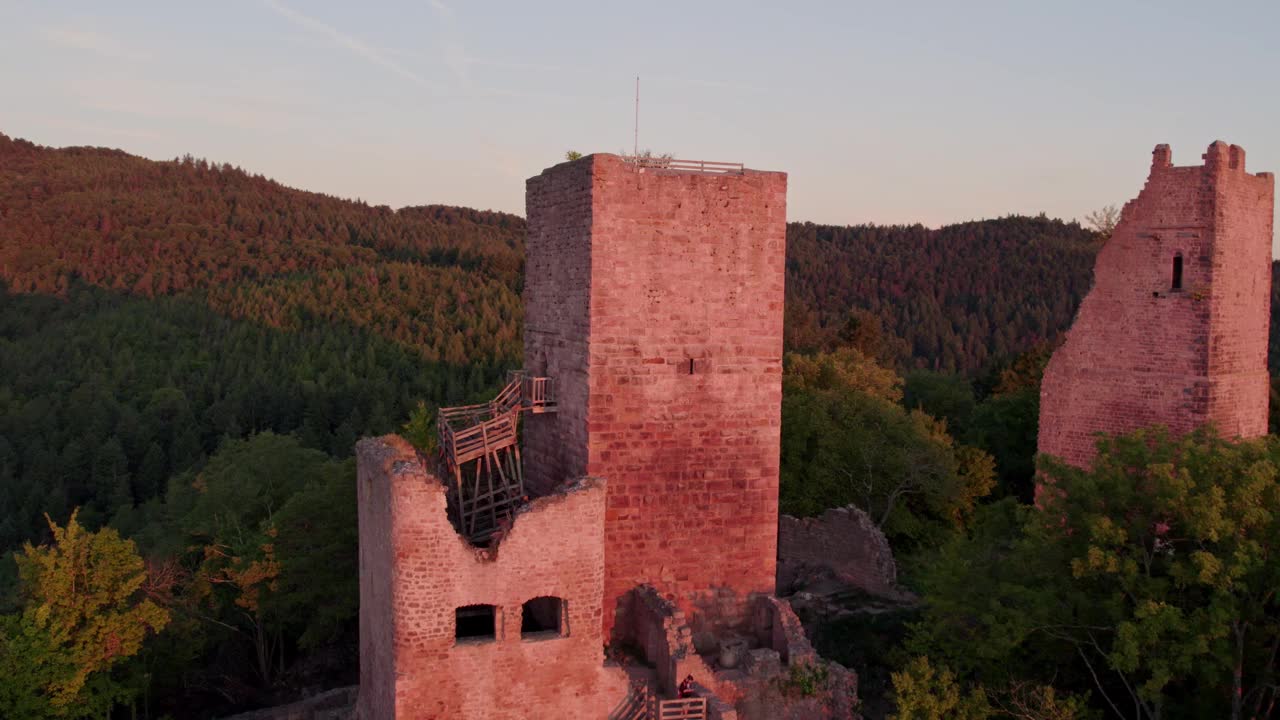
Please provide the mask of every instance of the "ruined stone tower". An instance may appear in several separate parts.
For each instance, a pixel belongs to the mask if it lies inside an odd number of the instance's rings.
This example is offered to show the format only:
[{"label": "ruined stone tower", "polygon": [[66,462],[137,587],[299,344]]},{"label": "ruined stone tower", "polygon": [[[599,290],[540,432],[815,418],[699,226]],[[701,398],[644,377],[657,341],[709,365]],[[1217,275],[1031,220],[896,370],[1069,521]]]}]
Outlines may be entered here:
[{"label": "ruined stone tower", "polygon": [[525,291],[525,373],[552,378],[558,390],[558,412],[526,418],[524,463],[529,486],[539,492],[568,477],[588,475],[607,479],[604,542],[604,631],[607,639],[621,597],[639,584],[649,583],[690,613],[715,621],[741,614],[749,594],[774,591],[778,499],[785,244],[786,174],[746,170],[715,174],[635,164],[613,155],[595,155],[548,169],[527,182],[528,239]]},{"label": "ruined stone tower", "polygon": [[1210,422],[1225,436],[1252,437],[1267,433],[1269,386],[1267,361],[1274,184],[1272,173],[1247,174],[1243,149],[1217,141],[1209,147],[1200,166],[1173,167],[1169,146],[1157,145],[1148,181],[1139,196],[1125,205],[1119,224],[1096,258],[1094,286],[1084,300],[1064,345],[1055,352],[1043,376],[1038,450],[1084,468],[1095,457],[1097,433],[1117,434],[1159,424],[1181,434]]},{"label": "ruined stone tower", "polygon": [[[790,606],[773,598],[777,541],[786,176],[733,165],[632,160],[598,154],[554,167],[528,181],[525,366],[490,403],[439,409],[440,454],[428,458],[394,435],[358,443],[361,673],[358,713],[364,720],[482,718],[490,720],[591,719],[631,707],[658,708],[660,717],[703,717],[694,708],[724,718],[748,681],[768,684],[791,663],[810,664],[817,658]],[[694,650],[694,619],[708,632],[731,628],[733,643],[752,637],[752,672],[721,675]],[[641,651],[653,677],[636,679],[602,652],[609,641]],[[675,697],[678,684],[688,675],[696,678],[694,697]]]}]

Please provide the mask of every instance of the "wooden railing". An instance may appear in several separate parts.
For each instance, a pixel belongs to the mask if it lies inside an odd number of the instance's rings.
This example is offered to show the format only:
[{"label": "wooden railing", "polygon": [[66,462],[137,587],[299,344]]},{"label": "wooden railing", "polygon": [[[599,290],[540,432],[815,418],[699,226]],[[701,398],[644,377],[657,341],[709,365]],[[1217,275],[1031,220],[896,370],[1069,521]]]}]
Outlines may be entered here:
[{"label": "wooden railing", "polygon": [[697,160],[685,160],[663,157],[625,156],[624,161],[639,168],[677,172],[686,172],[708,174],[743,174],[745,170],[743,163],[733,163]]},{"label": "wooden railing", "polygon": [[512,411],[546,412],[555,408],[554,382],[551,378],[526,376],[522,372],[511,373],[511,380],[492,401],[487,403],[439,409],[437,425],[442,447],[451,463],[455,467],[481,456],[490,449],[514,443],[516,438],[516,420]]},{"label": "wooden railing", "polygon": [[517,374],[489,404],[492,412],[496,416],[518,408],[521,402],[522,390],[521,377]]},{"label": "wooden railing", "polygon": [[645,683],[633,681],[630,685],[627,696],[608,716],[608,720],[652,720],[652,712],[654,701],[651,691]]},{"label": "wooden railing", "polygon": [[459,430],[454,430],[446,424],[442,430],[442,437],[455,465],[460,465],[482,456],[488,452],[514,443],[516,438],[516,422],[512,411],[507,411],[495,417],[486,419],[478,424]]},{"label": "wooden railing", "polygon": [[659,701],[658,708],[657,720],[706,720],[708,703],[706,698],[700,697],[685,698]]},{"label": "wooden railing", "polygon": [[708,700],[704,697],[692,697],[662,700],[657,699],[648,684],[642,681],[633,681],[629,687],[627,696],[608,716],[608,720],[706,720],[708,712]]},{"label": "wooden railing", "polygon": [[537,377],[525,376],[523,380],[523,408],[536,412],[542,412],[554,406],[556,402],[553,379],[545,377]]}]

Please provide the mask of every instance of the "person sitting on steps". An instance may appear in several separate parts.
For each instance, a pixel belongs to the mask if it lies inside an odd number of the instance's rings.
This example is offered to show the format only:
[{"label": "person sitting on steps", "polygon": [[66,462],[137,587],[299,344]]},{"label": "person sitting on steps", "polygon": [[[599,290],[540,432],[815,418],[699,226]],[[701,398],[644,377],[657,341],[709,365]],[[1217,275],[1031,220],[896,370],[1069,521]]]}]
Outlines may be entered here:
[{"label": "person sitting on steps", "polygon": [[681,682],[678,688],[678,698],[682,699],[692,697],[694,696],[694,677],[690,674]]}]

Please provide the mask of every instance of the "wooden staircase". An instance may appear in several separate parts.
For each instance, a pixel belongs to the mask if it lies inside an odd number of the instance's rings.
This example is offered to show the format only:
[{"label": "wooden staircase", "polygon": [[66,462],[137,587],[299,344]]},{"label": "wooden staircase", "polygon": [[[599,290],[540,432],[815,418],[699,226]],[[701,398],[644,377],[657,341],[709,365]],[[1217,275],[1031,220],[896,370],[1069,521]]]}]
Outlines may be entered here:
[{"label": "wooden staircase", "polygon": [[460,532],[474,543],[486,542],[511,519],[516,509],[526,501],[518,439],[519,418],[522,412],[537,413],[554,412],[556,408],[553,382],[548,378],[527,376],[519,371],[510,374],[509,383],[488,403],[439,409],[437,425],[444,464],[455,480],[455,492],[450,495],[450,510],[455,514]]}]

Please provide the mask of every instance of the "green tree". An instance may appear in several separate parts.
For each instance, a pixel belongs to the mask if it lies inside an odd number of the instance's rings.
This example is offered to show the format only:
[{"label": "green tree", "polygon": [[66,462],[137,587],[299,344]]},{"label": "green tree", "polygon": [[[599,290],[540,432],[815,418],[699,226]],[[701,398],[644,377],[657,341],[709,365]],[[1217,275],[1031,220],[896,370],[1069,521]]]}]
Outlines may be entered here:
[{"label": "green tree", "polygon": [[310,466],[306,486],[291,497],[272,521],[277,529],[275,553],[279,563],[278,602],[282,615],[298,620],[296,629],[299,647],[313,649],[346,633],[354,638],[359,599],[358,534],[355,460],[350,458],[342,462],[327,461]]},{"label": "green tree", "polygon": [[900,671],[892,673],[896,713],[890,716],[890,720],[983,720],[992,717],[992,710],[984,692],[981,688],[975,688],[966,693],[957,681],[953,672],[945,668],[935,668],[925,656],[915,658]]},{"label": "green tree", "polygon": [[187,593],[206,613],[207,620],[248,644],[260,684],[269,687],[285,666],[287,653],[301,634],[310,646],[329,638],[343,622],[350,622],[356,612],[356,593],[354,466],[334,461],[322,452],[302,447],[294,437],[263,433],[249,439],[227,441],[199,473],[178,479],[170,491],[172,512],[179,513],[178,527],[192,551],[187,559],[195,567]]},{"label": "green tree", "polygon": [[1030,503],[1034,493],[1034,461],[1037,445],[1039,410],[1039,388],[1025,388],[991,396],[979,403],[971,415],[963,440],[984,450],[994,456],[1002,495],[1011,495]]},{"label": "green tree", "polygon": [[139,651],[146,636],[165,628],[169,614],[143,595],[146,572],[132,541],[124,540],[111,527],[92,533],[80,526],[74,512],[65,528],[48,521],[53,537],[51,545],[37,547],[27,544],[17,558],[23,608],[21,614],[3,618],[3,635],[0,639],[0,716],[70,718],[107,714],[111,707],[131,696],[129,689],[109,676],[112,668]]},{"label": "green tree", "polygon": [[866,511],[895,543],[907,543],[908,548],[937,541],[959,524],[972,511],[975,500],[987,494],[992,484],[991,463],[984,461],[981,451],[971,449],[958,458],[955,444],[938,421],[918,411],[908,412],[896,403],[853,389],[785,392],[783,402],[781,501],[784,512],[809,515],[853,502]]},{"label": "green tree", "polygon": [[1027,681],[1093,692],[1096,706],[1119,717],[1147,720],[1206,717],[1267,717],[1277,696],[1277,650],[1280,646],[1280,565],[1273,555],[1280,542],[1280,437],[1229,443],[1205,429],[1178,439],[1156,428],[1102,441],[1092,469],[1081,470],[1044,458],[1041,470],[1058,491],[1044,494],[1041,510],[1017,509],[1006,501],[981,514],[969,534],[946,545],[920,573],[927,608],[909,643],[914,653],[929,653],[988,687]]},{"label": "green tree", "polygon": [[408,420],[401,428],[401,434],[412,444],[423,452],[429,455],[435,453],[438,447],[438,432],[436,426],[437,411],[422,400],[417,405],[411,413]]},{"label": "green tree", "polygon": [[784,359],[784,388],[786,392],[825,391],[849,392],[854,391],[892,402],[900,401],[903,396],[903,380],[896,373],[877,364],[873,358],[855,347],[843,347],[831,352],[821,352],[811,355],[788,353]]},{"label": "green tree", "polygon": [[968,379],[959,375],[922,370],[907,373],[904,380],[903,405],[910,410],[920,410],[947,422],[948,430],[958,437],[964,436],[976,404],[973,385]]}]

